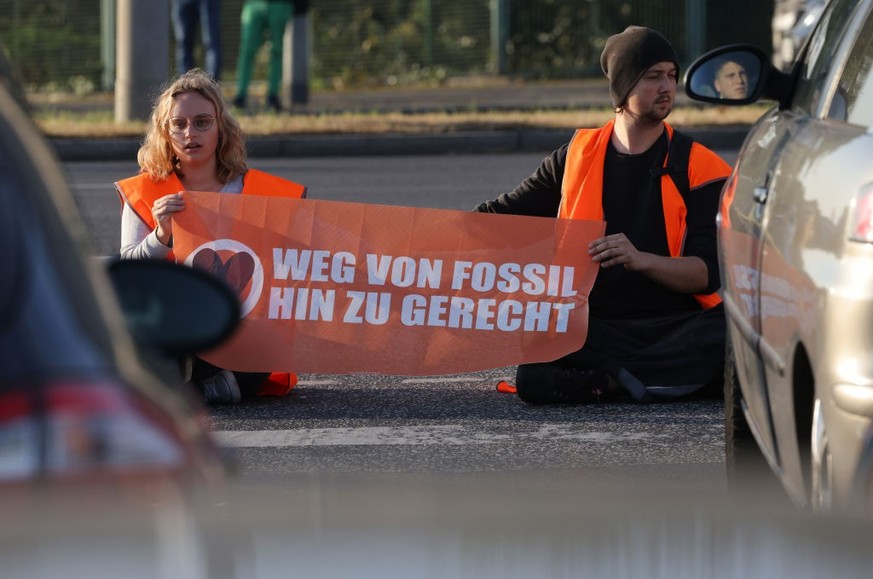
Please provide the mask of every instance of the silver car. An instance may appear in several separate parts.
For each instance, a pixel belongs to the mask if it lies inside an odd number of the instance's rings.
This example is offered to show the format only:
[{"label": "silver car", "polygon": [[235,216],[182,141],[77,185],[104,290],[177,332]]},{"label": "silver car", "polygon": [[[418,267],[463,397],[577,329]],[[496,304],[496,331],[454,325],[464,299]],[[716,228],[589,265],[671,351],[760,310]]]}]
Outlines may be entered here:
[{"label": "silver car", "polygon": [[[773,68],[764,53],[750,46],[734,45],[713,50],[694,62],[686,73],[685,90],[692,99],[724,105],[745,105],[766,98],[778,102],[751,129],[739,153],[737,164],[723,192],[719,218],[719,249],[724,298],[730,334],[726,378],[726,437],[729,468],[743,467],[749,446],[764,457],[794,501],[821,510],[871,505],[870,435],[873,418],[873,115],[873,0],[831,0],[789,74]],[[746,95],[721,96],[712,86],[722,66],[730,60],[748,81]]]}]

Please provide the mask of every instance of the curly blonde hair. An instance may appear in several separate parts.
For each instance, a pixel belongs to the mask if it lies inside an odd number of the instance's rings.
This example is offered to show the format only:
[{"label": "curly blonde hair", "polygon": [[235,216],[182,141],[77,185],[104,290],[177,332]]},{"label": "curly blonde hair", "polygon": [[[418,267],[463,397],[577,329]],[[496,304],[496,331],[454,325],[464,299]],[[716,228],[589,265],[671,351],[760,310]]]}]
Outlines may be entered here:
[{"label": "curly blonde hair", "polygon": [[224,184],[243,174],[247,169],[244,135],[238,123],[227,111],[218,82],[200,69],[195,68],[181,75],[171,82],[156,99],[151,115],[149,127],[137,155],[141,173],[146,173],[156,180],[163,180],[176,171],[180,171],[178,158],[173,152],[168,124],[176,97],[185,93],[196,92],[211,102],[215,108],[218,132],[216,177]]}]

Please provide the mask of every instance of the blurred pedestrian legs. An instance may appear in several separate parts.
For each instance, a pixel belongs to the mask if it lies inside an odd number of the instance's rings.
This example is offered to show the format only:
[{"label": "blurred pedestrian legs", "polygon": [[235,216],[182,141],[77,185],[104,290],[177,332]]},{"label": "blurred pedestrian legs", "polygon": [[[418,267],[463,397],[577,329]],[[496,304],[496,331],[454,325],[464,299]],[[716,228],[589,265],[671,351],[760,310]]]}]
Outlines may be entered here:
[{"label": "blurred pedestrian legs", "polygon": [[287,23],[294,15],[294,0],[246,0],[241,11],[241,36],[237,70],[238,82],[236,96],[233,102],[235,107],[246,108],[249,85],[252,77],[255,57],[265,39],[265,32],[268,32],[269,48],[268,81],[266,103],[267,107],[277,112],[283,110],[279,96],[283,70],[283,41]]},{"label": "blurred pedestrian legs", "polygon": [[177,74],[182,74],[196,66],[194,60],[194,53],[198,24],[201,32],[203,49],[205,57],[205,71],[214,78],[219,80],[221,69],[221,47],[220,0],[172,0],[171,15],[176,47],[176,60]]}]

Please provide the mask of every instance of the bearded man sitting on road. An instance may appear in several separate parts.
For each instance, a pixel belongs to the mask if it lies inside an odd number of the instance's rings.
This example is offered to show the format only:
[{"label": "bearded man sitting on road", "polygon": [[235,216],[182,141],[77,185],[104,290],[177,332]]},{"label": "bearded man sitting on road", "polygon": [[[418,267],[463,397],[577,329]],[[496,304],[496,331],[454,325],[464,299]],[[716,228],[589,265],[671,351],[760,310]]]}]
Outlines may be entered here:
[{"label": "bearded man sitting on road", "polygon": [[726,329],[723,307],[716,292],[720,286],[715,222],[721,190],[731,170],[727,163],[710,150],[682,135],[665,122],[674,105],[679,72],[678,59],[671,42],[654,29],[632,26],[607,40],[601,58],[616,116],[599,129],[578,129],[571,141],[546,157],[536,171],[510,192],[477,206],[476,211],[606,221],[606,235],[583,248],[601,268],[589,297],[589,332],[582,349],[552,362],[519,366],[515,380],[519,398],[531,404],[595,402],[622,393],[642,402],[713,390],[721,384]]}]

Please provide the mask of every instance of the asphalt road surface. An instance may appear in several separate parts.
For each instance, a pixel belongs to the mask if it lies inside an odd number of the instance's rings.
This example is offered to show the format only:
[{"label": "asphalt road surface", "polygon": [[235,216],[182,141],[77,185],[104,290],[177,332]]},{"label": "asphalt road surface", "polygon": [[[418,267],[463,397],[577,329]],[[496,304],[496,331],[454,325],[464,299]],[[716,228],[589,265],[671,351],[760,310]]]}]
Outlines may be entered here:
[{"label": "asphalt road surface", "polygon": [[[304,375],[289,398],[261,399],[234,406],[213,408],[214,427],[221,441],[235,457],[239,484],[267,483],[286,487],[296,481],[362,475],[405,477],[457,476],[490,481],[531,481],[532,488],[548,488],[561,479],[565,490],[585,483],[608,488],[687,488],[719,493],[725,489],[721,400],[704,400],[652,405],[612,404],[593,406],[532,407],[494,389],[499,380],[513,377],[515,368],[500,368],[473,374],[423,378],[373,375]],[[308,184],[310,198],[466,210],[509,189],[535,169],[544,154],[278,159],[254,159],[252,166]],[[75,196],[94,241],[95,255],[110,255],[117,251],[119,235],[119,205],[111,182],[134,173],[137,166],[132,162],[69,163],[65,166]]]}]

